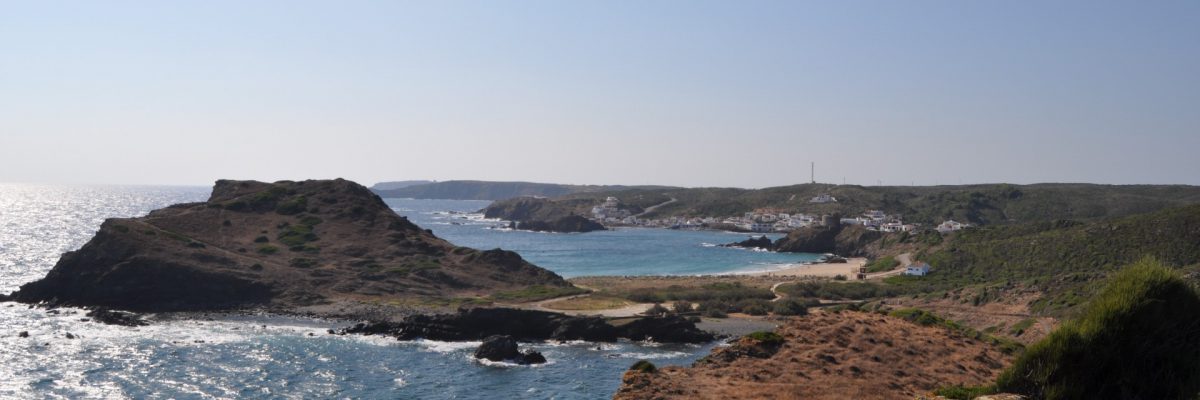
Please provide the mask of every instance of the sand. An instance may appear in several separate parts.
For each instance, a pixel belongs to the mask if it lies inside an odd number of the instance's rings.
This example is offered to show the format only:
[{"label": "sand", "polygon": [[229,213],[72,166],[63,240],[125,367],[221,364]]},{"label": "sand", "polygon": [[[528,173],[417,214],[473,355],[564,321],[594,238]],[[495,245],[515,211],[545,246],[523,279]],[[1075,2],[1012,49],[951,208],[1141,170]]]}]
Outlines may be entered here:
[{"label": "sand", "polygon": [[823,277],[832,278],[838,275],[842,275],[848,278],[852,278],[856,275],[859,268],[867,263],[867,258],[849,258],[846,263],[827,263],[799,264],[779,270],[751,273],[745,275],[759,276],[799,277],[802,276]]}]

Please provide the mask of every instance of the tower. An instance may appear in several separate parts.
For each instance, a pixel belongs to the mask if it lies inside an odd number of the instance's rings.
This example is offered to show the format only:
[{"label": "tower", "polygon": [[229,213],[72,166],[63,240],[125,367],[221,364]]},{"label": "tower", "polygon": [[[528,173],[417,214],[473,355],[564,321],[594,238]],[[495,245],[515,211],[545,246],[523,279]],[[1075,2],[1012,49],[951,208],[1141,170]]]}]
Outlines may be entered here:
[{"label": "tower", "polygon": [[810,167],[810,179],[812,184],[815,184],[815,162],[811,162]]}]

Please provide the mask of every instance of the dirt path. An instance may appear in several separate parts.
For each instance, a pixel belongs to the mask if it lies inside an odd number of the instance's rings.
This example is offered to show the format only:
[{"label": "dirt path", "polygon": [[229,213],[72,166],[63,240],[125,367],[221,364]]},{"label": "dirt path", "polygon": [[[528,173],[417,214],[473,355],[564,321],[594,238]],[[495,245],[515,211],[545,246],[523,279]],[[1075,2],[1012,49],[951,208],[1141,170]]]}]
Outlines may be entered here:
[{"label": "dirt path", "polygon": [[623,307],[610,309],[586,310],[561,310],[548,307],[547,305],[552,303],[574,299],[588,297],[593,295],[589,293],[548,299],[527,303],[508,304],[508,306],[516,308],[550,312],[579,316],[588,315],[588,316],[597,315],[608,317],[632,317],[643,313],[654,305],[650,303],[634,303]]},{"label": "dirt path", "polygon": [[665,202],[648,207],[641,213],[634,215],[634,217],[641,217],[652,212],[661,207],[667,205],[677,202],[677,199],[672,197],[671,199]]},{"label": "dirt path", "polygon": [[911,257],[911,253],[903,253],[895,257],[900,264],[895,268],[889,271],[867,274],[866,278],[867,280],[880,279],[892,276],[897,276],[903,274],[907,267],[912,264]]}]

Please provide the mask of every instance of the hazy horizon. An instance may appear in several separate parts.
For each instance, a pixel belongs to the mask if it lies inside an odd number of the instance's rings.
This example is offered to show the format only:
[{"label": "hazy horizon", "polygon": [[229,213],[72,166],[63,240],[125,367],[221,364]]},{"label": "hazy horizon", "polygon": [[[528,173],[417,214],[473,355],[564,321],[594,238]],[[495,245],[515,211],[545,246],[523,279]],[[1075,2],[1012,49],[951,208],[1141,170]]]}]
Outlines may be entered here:
[{"label": "hazy horizon", "polygon": [[761,188],[809,182],[809,162],[816,162],[817,182],[895,186],[943,184],[1077,182],[1108,184],[1200,184],[1200,74],[1200,3],[1012,2],[827,3],[615,2],[343,2],[204,2],[13,3],[0,18],[0,182],[209,185],[217,179],[296,180],[343,177],[363,184],[412,179]]}]

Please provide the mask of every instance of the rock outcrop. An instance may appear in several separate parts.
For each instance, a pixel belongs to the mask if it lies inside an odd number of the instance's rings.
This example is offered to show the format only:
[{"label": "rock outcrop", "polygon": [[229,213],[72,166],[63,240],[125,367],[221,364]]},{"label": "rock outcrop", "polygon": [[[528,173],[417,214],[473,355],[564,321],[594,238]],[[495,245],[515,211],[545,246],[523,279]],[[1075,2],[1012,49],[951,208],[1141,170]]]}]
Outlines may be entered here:
[{"label": "rock outcrop", "polygon": [[584,204],[571,201],[556,201],[544,198],[526,197],[522,197],[495,202],[483,210],[485,217],[512,221],[515,228],[525,230],[568,233],[606,230],[603,225],[576,214],[576,208]]},{"label": "rock outcrop", "polygon": [[413,315],[396,322],[378,322],[360,323],[336,333],[345,334],[387,335],[402,340],[425,339],[447,341],[461,341],[482,340],[495,335],[509,336],[519,341],[557,340],[562,341],[578,340],[602,342],[612,342],[620,338],[635,340],[652,340],[657,342],[702,343],[716,339],[712,334],[699,330],[693,323],[679,316],[627,318],[611,322],[599,317],[573,316],[541,311],[498,308],[472,308],[461,310],[456,314]]},{"label": "rock outcrop", "polygon": [[[11,297],[20,302],[112,308],[144,312],[223,310],[249,307],[288,311],[301,307],[329,305],[344,309],[363,304],[416,303],[420,300],[486,296],[497,291],[521,289],[531,285],[569,286],[560,276],[522,260],[517,254],[500,250],[479,251],[450,244],[393,212],[380,198],[361,185],[340,179],[296,182],[217,181],[207,202],[172,205],[139,218],[108,219],[83,248],[65,254],[45,278],[24,285]],[[338,310],[317,313],[334,317]]]},{"label": "rock outcrop", "polygon": [[510,361],[520,365],[541,364],[546,362],[545,357],[539,352],[529,349],[522,352],[518,350],[518,344],[516,340],[510,336],[500,335],[494,335],[484,339],[481,344],[474,353],[474,357],[478,359],[486,359],[492,361]]},{"label": "rock outcrop", "polygon": [[794,230],[785,237],[778,240],[774,243],[774,250],[781,252],[830,253],[846,256],[861,256],[866,255],[866,247],[881,238],[883,234],[877,231],[868,230],[861,226],[855,225],[835,224],[831,226],[812,227]]},{"label": "rock outcrop", "polygon": [[774,250],[775,246],[774,242],[766,236],[752,237],[744,241],[720,245],[723,247],[744,248],[753,249]]},{"label": "rock outcrop", "polygon": [[773,335],[749,335],[730,346],[718,348],[689,367],[668,366],[654,370],[632,370],[625,373],[622,386],[613,399],[911,399],[941,387],[953,385],[976,386],[994,381],[1011,359],[996,347],[937,326],[922,326],[900,319],[872,313],[846,311],[839,313],[820,313],[787,320]]}]

